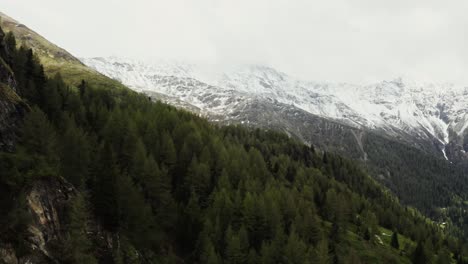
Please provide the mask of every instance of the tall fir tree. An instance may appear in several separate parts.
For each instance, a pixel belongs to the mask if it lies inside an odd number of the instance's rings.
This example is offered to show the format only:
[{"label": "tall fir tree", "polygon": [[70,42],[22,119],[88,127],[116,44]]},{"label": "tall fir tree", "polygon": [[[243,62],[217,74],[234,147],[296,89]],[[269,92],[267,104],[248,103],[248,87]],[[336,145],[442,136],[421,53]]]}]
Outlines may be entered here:
[{"label": "tall fir tree", "polygon": [[395,230],[395,233],[394,231],[391,238],[391,242],[390,244],[393,248],[397,249],[401,248],[400,247],[398,236],[398,234]]}]

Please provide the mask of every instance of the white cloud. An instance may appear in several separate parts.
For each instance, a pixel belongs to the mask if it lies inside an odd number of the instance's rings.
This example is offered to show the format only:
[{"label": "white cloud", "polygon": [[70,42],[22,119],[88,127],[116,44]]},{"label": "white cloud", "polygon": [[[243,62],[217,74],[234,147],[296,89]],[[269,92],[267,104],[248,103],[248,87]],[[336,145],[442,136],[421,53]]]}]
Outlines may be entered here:
[{"label": "white cloud", "polygon": [[74,1],[52,0],[3,0],[0,7],[4,12],[17,19],[78,56],[106,56],[113,55],[131,57],[162,57],[225,63],[258,63],[267,64],[306,79],[329,81],[343,81],[358,82],[393,78],[399,76],[422,81],[451,81],[468,83],[468,54],[466,50],[468,43],[468,17],[464,14],[468,7],[468,2],[463,0],[442,1],[420,0],[332,0],[324,1],[302,0],[192,0],[86,0]]}]

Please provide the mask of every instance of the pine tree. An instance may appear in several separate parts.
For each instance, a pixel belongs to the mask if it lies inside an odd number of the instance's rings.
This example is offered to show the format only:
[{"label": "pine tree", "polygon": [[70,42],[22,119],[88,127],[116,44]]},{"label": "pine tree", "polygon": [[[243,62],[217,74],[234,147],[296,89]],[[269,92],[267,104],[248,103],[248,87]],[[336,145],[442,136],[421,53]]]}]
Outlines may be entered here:
[{"label": "pine tree", "polygon": [[144,177],[142,181],[143,183],[143,189],[154,213],[155,217],[162,228],[166,230],[174,229],[174,223],[176,220],[176,204],[172,196],[172,191],[171,180],[166,170],[160,169],[158,165],[151,156],[146,159],[143,170]]},{"label": "pine tree", "polygon": [[46,115],[37,107],[33,107],[31,111],[25,117],[22,129],[21,142],[24,146],[27,151],[33,154],[37,154],[43,156],[50,156],[55,154],[57,142],[56,141],[56,134],[55,130],[49,121]]},{"label": "pine tree", "polygon": [[291,264],[300,264],[305,262],[309,257],[307,253],[307,246],[303,241],[302,242],[294,229],[295,228],[292,228],[284,250],[285,257],[286,261],[286,263]]},{"label": "pine tree", "polygon": [[246,259],[246,256],[244,252],[242,252],[242,247],[240,239],[238,234],[237,234],[229,227],[226,233],[226,251],[227,263],[232,264],[240,264],[245,263]]},{"label": "pine tree", "polygon": [[33,107],[31,111],[25,117],[22,129],[21,144],[26,154],[31,160],[30,168],[33,175],[38,176],[58,176],[58,170],[59,160],[57,154],[57,139],[55,130],[48,120],[45,114],[40,109]]},{"label": "pine tree", "polygon": [[359,257],[355,251],[353,250],[351,250],[345,258],[343,262],[343,263],[350,264],[360,264],[362,263]]},{"label": "pine tree", "polygon": [[134,121],[132,121],[128,115],[120,110],[116,110],[112,112],[112,113],[107,123],[103,133],[106,138],[108,143],[112,146],[116,154],[117,162],[121,171],[128,173],[131,169],[132,161],[133,157],[132,156],[136,151],[137,145],[139,141]]},{"label": "pine tree", "polygon": [[399,249],[400,245],[399,246],[398,233],[396,232],[397,231],[393,232],[391,240],[391,246],[396,249]]},{"label": "pine tree", "polygon": [[343,230],[341,226],[337,223],[333,223],[332,226],[330,233],[330,240],[336,244],[340,243],[342,241],[343,237]]},{"label": "pine tree", "polygon": [[60,120],[61,109],[62,103],[61,97],[58,90],[61,87],[65,87],[62,80],[60,75],[56,75],[54,79],[48,81],[44,88],[44,95],[45,93],[44,100],[43,107],[44,111],[53,123],[58,124]]},{"label": "pine tree", "polygon": [[203,226],[202,213],[201,209],[198,203],[199,199],[195,193],[192,193],[188,202],[184,208],[182,213],[178,217],[179,221],[177,225],[178,226],[177,233],[177,239],[181,246],[188,250],[193,250],[195,245],[194,245],[193,241],[197,241],[198,236]]},{"label": "pine tree", "polygon": [[160,156],[161,160],[165,166],[169,169],[170,169],[175,165],[177,157],[176,152],[176,150],[173,141],[171,137],[167,132],[163,132],[162,136],[161,137],[161,149]]},{"label": "pine tree", "polygon": [[363,235],[365,240],[372,241],[376,240],[375,239],[375,235],[379,235],[379,228],[376,215],[373,213],[369,211],[365,211],[362,215],[362,228],[364,228],[364,233]]},{"label": "pine tree", "polygon": [[312,209],[309,208],[304,210],[304,214],[299,218],[297,219],[296,224],[297,230],[299,235],[303,237],[304,241],[308,243],[314,245],[322,239],[322,232],[319,221],[314,213]]},{"label": "pine tree", "polygon": [[4,40],[6,48],[6,52],[11,55],[9,57],[5,57],[6,61],[11,65],[13,63],[12,59],[13,61],[12,53],[13,55],[16,51],[16,47],[17,45],[16,40],[13,33],[11,31],[5,34]]},{"label": "pine tree", "polygon": [[93,245],[87,235],[87,225],[89,218],[89,213],[86,204],[85,198],[80,194],[72,199],[68,215],[67,234],[63,244],[63,253],[62,257],[64,262],[77,264],[84,263],[88,263],[92,264],[97,262],[92,253]]},{"label": "pine tree", "polygon": [[79,93],[80,97],[83,98],[84,98],[87,88],[87,84],[85,80],[81,80],[81,82],[79,86],[78,85]]},{"label": "pine tree", "polygon": [[116,190],[116,197],[118,212],[119,225],[120,229],[129,239],[132,244],[140,248],[150,248],[159,239],[153,235],[155,235],[153,226],[155,222],[150,208],[146,203],[142,195],[138,191],[135,185],[129,176],[125,175],[117,175],[117,178],[115,182]]},{"label": "pine tree", "polygon": [[270,242],[264,240],[261,246],[260,254],[262,259],[262,263],[283,263],[284,259],[284,250],[287,239],[288,238],[281,227],[277,227],[274,235]]},{"label": "pine tree", "polygon": [[330,257],[328,241],[324,239],[320,241],[315,249],[315,262],[318,264],[329,264],[331,263],[331,259]]},{"label": "pine tree", "polygon": [[120,222],[119,217],[120,208],[118,207],[116,182],[119,175],[119,171],[114,152],[110,146],[107,143],[105,146],[101,147],[96,161],[94,166],[93,173],[92,195],[92,199],[96,215],[98,216],[106,228],[113,231],[118,230]]},{"label": "pine tree", "polygon": [[252,147],[249,151],[249,162],[250,168],[249,168],[252,175],[254,175],[263,182],[266,182],[270,175],[270,174],[267,168],[265,161],[262,156],[260,152],[256,149]]},{"label": "pine tree", "polygon": [[[143,188],[146,184],[146,181],[149,176],[145,174],[145,166],[149,163],[146,149],[143,143],[139,138],[135,145],[134,152],[131,156],[131,159],[129,164],[128,173],[136,183]],[[159,173],[159,168],[158,166],[156,173]]]},{"label": "pine tree", "polygon": [[450,254],[450,250],[449,252],[446,248],[442,248],[444,249],[440,250],[435,262],[437,264],[442,264],[451,263],[452,261],[451,255]]},{"label": "pine tree", "polygon": [[203,163],[199,163],[195,155],[187,171],[187,174],[184,180],[185,193],[195,192],[200,199],[200,205],[204,207],[207,206],[207,201],[208,197],[211,187],[211,173],[210,169],[208,165]]},{"label": "pine tree", "polygon": [[424,264],[431,263],[431,253],[429,252],[428,251],[423,242],[419,241],[416,248],[413,253],[412,259],[414,264]]},{"label": "pine tree", "polygon": [[216,253],[215,249],[211,241],[210,240],[206,246],[205,244],[205,247],[202,253],[201,254],[200,259],[201,263],[212,264],[218,264],[222,263],[220,256]]},{"label": "pine tree", "polygon": [[247,264],[256,264],[261,262],[260,258],[255,250],[256,249],[250,249],[249,253],[247,257]]},{"label": "pine tree", "polygon": [[60,148],[60,155],[61,175],[64,177],[77,188],[83,187],[85,182],[88,178],[90,161],[90,147],[85,133],[81,129],[77,127],[73,119],[68,118],[68,125],[61,141]]}]

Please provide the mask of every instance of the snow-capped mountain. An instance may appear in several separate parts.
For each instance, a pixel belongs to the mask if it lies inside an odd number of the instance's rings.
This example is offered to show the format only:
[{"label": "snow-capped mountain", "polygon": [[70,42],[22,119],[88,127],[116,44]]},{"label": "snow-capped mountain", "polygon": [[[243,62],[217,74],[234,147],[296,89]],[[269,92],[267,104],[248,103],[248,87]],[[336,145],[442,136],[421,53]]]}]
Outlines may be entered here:
[{"label": "snow-capped mountain", "polygon": [[[445,148],[451,142],[460,141],[468,125],[468,87],[458,86],[450,84],[420,84],[405,82],[399,79],[366,85],[358,85],[343,83],[324,83],[300,80],[268,67],[253,65],[239,65],[231,67],[183,63],[172,61],[156,61],[148,62],[111,57],[82,59],[83,63],[110,77],[118,80],[133,89],[155,95],[166,101],[195,111],[214,119],[233,120],[244,123],[249,121],[245,111],[256,111],[251,105],[267,104],[276,105],[275,111],[293,110],[299,113],[315,115],[356,128],[378,131],[399,139],[423,141],[434,147],[447,159]],[[459,147],[456,151],[464,154],[465,149]],[[266,120],[273,123],[276,120]]]}]

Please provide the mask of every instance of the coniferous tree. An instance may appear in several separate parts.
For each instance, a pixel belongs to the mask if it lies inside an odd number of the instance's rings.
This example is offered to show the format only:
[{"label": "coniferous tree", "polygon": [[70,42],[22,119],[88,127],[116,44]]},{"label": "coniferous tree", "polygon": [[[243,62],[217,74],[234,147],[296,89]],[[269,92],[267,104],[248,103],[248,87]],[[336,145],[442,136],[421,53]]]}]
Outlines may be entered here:
[{"label": "coniferous tree", "polygon": [[17,47],[16,39],[14,36],[14,35],[11,31],[7,33],[6,34],[4,38],[6,55],[5,53],[5,56],[7,57],[3,57],[4,60],[11,65],[13,64],[13,57],[16,52],[16,45]]},{"label": "coniferous tree", "polygon": [[212,264],[218,264],[222,263],[221,260],[220,256],[216,253],[215,249],[211,241],[209,241],[207,245],[206,244],[204,250],[201,254],[200,259],[201,263]]},{"label": "coniferous tree", "polygon": [[299,235],[302,236],[307,243],[314,245],[319,241],[322,239],[322,232],[319,221],[318,221],[317,217],[314,213],[309,207],[308,209],[306,209],[303,215],[300,219],[300,223],[296,223],[297,230]]},{"label": "coniferous tree", "polygon": [[119,176],[119,171],[114,152],[108,143],[105,146],[101,147],[93,171],[92,196],[95,214],[98,216],[106,228],[113,231],[118,230],[120,222],[119,219],[119,214],[120,210],[118,206],[116,181]]},{"label": "coniferous tree", "polygon": [[315,250],[315,262],[318,264],[327,264],[331,263],[331,261],[329,249],[329,245],[327,241],[327,240],[324,239],[319,242]]},{"label": "coniferous tree", "polygon": [[226,233],[226,255],[227,263],[232,264],[238,264],[245,263],[246,259],[246,256],[244,252],[242,252],[242,247],[240,239],[238,234],[237,234],[229,227]]},{"label": "coniferous tree", "polygon": [[66,122],[68,124],[65,132],[62,138],[60,146],[60,159],[61,175],[64,177],[77,188],[83,187],[86,180],[88,179],[91,151],[85,132],[76,126],[74,120],[69,118]]},{"label": "coniferous tree", "polygon": [[129,239],[132,244],[141,248],[151,247],[159,238],[155,237],[154,226],[155,221],[152,214],[149,206],[145,203],[144,199],[137,189],[130,177],[126,175],[117,175],[117,178],[115,182],[116,190],[116,198],[118,211],[119,227]]},{"label": "coniferous tree", "polygon": [[391,246],[396,249],[399,249],[400,247],[400,246],[398,238],[398,234],[395,230],[395,232],[393,232],[391,239]]},{"label": "coniferous tree", "polygon": [[57,88],[59,85],[60,80],[59,79],[61,78],[58,74],[57,77],[52,80],[49,80],[44,88],[44,94],[46,94],[44,101],[44,106],[42,107],[50,119],[52,123],[59,123],[60,119],[60,115],[61,105],[62,104],[59,92],[58,92]]},{"label": "coniferous tree", "polygon": [[439,264],[452,263],[452,259],[449,251],[445,248],[441,250],[440,250],[435,262],[437,264]]},{"label": "coniferous tree", "polygon": [[85,80],[81,80],[81,82],[79,86],[78,85],[79,93],[80,97],[83,98],[84,98],[86,90],[87,84]]},{"label": "coniferous tree", "polygon": [[87,207],[85,199],[80,193],[71,201],[71,203],[67,219],[68,219],[67,228],[67,235],[63,244],[63,253],[62,257],[64,262],[77,264],[84,263],[88,263],[92,264],[97,262],[92,252],[93,246],[87,235],[87,224],[90,216]]},{"label": "coniferous tree", "polygon": [[25,117],[22,129],[21,142],[26,155],[31,158],[30,168],[31,172],[30,173],[39,176],[43,175],[54,176],[58,176],[58,166],[59,160],[57,154],[57,138],[55,130],[52,125],[48,120],[47,116],[39,109],[34,106],[30,113]]},{"label": "coniferous tree", "polygon": [[350,264],[360,264],[362,263],[359,257],[355,251],[353,250],[351,250],[345,258],[343,262],[343,263]]},{"label": "coniferous tree", "polygon": [[419,241],[413,253],[412,260],[414,264],[425,264],[430,263],[432,258],[425,245],[426,244],[420,241]]},{"label": "coniferous tree", "polygon": [[286,263],[291,264],[298,264],[305,263],[308,258],[309,258],[307,250],[307,245],[302,241],[300,239],[293,227],[291,231],[284,250],[285,255]]},{"label": "coniferous tree", "polygon": [[163,163],[168,169],[172,169],[176,162],[177,157],[176,152],[176,150],[172,139],[168,133],[164,131],[161,137],[161,148],[160,153],[161,157],[160,157]]}]

